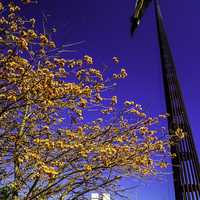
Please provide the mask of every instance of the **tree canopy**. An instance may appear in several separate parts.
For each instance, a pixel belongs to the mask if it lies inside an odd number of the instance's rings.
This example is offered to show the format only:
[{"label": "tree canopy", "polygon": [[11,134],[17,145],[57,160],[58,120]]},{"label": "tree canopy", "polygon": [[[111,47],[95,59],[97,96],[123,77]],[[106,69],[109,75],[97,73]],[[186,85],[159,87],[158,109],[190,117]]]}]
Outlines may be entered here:
[{"label": "tree canopy", "polygon": [[[6,4],[0,3],[0,128],[0,196],[5,199],[21,199],[25,200],[38,199],[83,199],[87,193],[95,190],[106,191],[117,194],[118,192],[117,181],[127,174],[139,176],[149,176],[154,175],[163,168],[168,167],[164,157],[173,156],[168,152],[171,141],[159,125],[159,120],[167,118],[166,114],[155,117],[148,116],[143,110],[142,106],[132,101],[125,101],[122,109],[118,109],[118,96],[109,96],[109,89],[113,87],[118,80],[126,78],[127,74],[125,68],[121,68],[119,57],[113,57],[113,65],[117,66],[116,71],[111,77],[107,77],[105,67],[97,68],[91,56],[85,55],[81,58],[67,59],[67,53],[63,55],[67,46],[64,44],[58,48],[52,36],[54,29],[41,33],[35,28],[36,21],[34,18],[26,19],[20,15],[20,10],[25,7],[21,3],[17,5],[12,2]],[[174,137],[183,137],[184,133],[179,129]],[[23,0],[22,3],[29,4],[32,0]]]}]

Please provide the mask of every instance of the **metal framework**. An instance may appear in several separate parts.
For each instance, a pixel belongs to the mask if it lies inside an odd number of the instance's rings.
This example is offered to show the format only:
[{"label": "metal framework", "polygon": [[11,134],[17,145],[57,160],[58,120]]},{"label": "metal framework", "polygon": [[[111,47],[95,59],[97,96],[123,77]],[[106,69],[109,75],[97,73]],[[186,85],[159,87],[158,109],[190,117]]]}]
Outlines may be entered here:
[{"label": "metal framework", "polygon": [[185,138],[176,145],[171,147],[171,152],[177,155],[175,158],[172,158],[175,193],[176,200],[200,200],[200,166],[197,153],[196,151],[191,129],[188,119],[187,114],[182,95],[180,86],[177,77],[176,70],[172,55],[164,28],[159,2],[158,0],[154,0],[157,25],[158,36],[160,51],[160,55],[162,67],[162,71],[164,86],[166,103],[167,111],[170,115],[168,122],[169,132],[170,134],[179,127],[184,130],[186,134]]}]

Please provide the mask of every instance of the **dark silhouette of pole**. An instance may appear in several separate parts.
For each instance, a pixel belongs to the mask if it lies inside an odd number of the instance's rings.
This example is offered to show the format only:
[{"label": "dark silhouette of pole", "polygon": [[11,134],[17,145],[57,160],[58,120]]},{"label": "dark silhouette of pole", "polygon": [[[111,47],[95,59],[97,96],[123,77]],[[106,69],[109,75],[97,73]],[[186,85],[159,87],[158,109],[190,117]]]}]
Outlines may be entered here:
[{"label": "dark silhouette of pole", "polygon": [[162,67],[162,71],[164,86],[167,111],[170,115],[168,121],[169,134],[173,134],[177,128],[181,128],[186,134],[185,138],[175,145],[171,147],[171,153],[175,153],[177,156],[172,158],[175,193],[176,200],[200,200],[200,166],[197,153],[196,151],[191,129],[183,99],[179,82],[177,78],[176,69],[168,41],[166,33],[164,29],[163,20],[160,8],[159,1],[155,0],[155,9],[157,25],[158,38],[160,50],[160,56]]}]

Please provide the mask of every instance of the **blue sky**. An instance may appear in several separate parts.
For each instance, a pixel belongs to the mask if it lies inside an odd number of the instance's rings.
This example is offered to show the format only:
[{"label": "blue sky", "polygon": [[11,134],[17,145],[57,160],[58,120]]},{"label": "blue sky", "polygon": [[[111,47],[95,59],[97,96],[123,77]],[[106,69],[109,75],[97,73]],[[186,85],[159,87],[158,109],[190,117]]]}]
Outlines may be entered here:
[{"label": "blue sky", "polygon": [[[154,115],[165,112],[164,92],[162,82],[161,70],[153,4],[149,7],[138,29],[133,38],[130,37],[130,18],[135,0],[83,0],[64,0],[54,1],[40,0],[39,7],[36,5],[26,11],[29,16],[35,15],[37,18],[41,18],[41,10],[45,13],[50,15],[49,20],[50,24],[55,25],[57,29],[56,41],[60,44],[65,43],[65,44],[84,40],[86,42],[72,48],[79,51],[71,55],[77,56],[85,54],[91,55],[98,64],[104,63],[109,65],[113,56],[120,56],[122,66],[126,66],[128,77],[126,81],[121,81],[118,87],[115,91],[121,101],[128,99],[134,99],[136,102],[141,103],[148,113]],[[200,128],[199,124],[200,106],[199,107],[200,95],[199,88],[200,84],[200,80],[199,76],[200,72],[199,45],[200,47],[200,27],[199,25],[200,17],[199,13],[200,1],[194,0],[186,1],[160,0],[162,13],[164,18],[164,23],[177,68],[178,77],[181,85],[185,102],[192,128],[195,142],[197,147],[198,153],[200,156]],[[142,186],[138,187],[130,196],[133,200],[136,194],[139,200],[170,200],[174,199],[173,195],[168,193],[173,193],[172,180],[170,175],[163,181],[142,181]],[[132,185],[134,180],[130,178],[123,184],[128,185]]]}]

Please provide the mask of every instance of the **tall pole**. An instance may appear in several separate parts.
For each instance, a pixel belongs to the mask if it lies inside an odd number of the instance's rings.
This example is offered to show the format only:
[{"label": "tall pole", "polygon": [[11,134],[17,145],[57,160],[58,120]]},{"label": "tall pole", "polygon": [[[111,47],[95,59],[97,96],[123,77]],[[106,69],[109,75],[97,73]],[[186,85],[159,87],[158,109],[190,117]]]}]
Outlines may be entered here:
[{"label": "tall pole", "polygon": [[175,153],[177,156],[172,158],[173,170],[173,177],[174,181],[175,193],[176,200],[200,200],[200,166],[197,153],[196,151],[191,129],[188,118],[179,82],[177,76],[176,69],[168,41],[166,33],[164,29],[163,20],[159,4],[159,0],[155,0],[155,10],[157,26],[158,38],[160,50],[160,56],[162,67],[162,73],[164,86],[167,111],[170,115],[168,121],[169,134],[173,134],[173,133],[177,128],[181,128],[186,134],[185,138],[175,145],[171,147],[171,153]]}]

